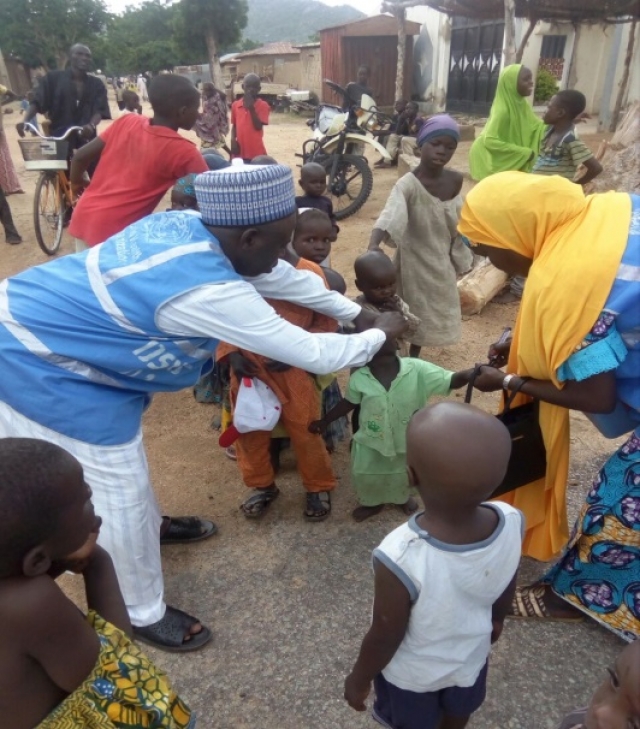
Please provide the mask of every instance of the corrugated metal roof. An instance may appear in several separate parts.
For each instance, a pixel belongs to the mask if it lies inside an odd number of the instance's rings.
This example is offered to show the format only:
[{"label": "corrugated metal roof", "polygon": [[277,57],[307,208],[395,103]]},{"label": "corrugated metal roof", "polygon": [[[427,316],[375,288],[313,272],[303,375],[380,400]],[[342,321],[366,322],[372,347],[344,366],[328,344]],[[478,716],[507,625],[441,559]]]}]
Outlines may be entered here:
[{"label": "corrugated metal roof", "polygon": [[[388,14],[379,14],[379,15],[368,17],[353,21],[320,29],[320,33],[323,33],[340,28],[347,29],[346,36],[351,35],[351,29],[357,36],[376,35],[397,35],[397,26],[395,18]],[[406,29],[407,35],[418,35],[421,30],[422,24],[406,20]]]},{"label": "corrugated metal roof", "polygon": [[[636,0],[516,0],[516,16],[532,19],[554,21],[567,21],[576,23],[599,22],[618,22],[626,18],[640,18],[640,2]],[[424,5],[450,15],[486,19],[501,19],[504,15],[504,0],[424,0]]]}]

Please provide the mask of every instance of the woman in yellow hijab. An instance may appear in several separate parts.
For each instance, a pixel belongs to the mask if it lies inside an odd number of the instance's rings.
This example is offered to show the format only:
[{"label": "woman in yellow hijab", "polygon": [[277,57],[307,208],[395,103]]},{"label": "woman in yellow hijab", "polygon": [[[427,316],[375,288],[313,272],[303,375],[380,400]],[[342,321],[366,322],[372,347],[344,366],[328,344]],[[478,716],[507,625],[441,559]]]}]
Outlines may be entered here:
[{"label": "woman in yellow hijab", "polygon": [[[614,192],[585,196],[580,186],[559,177],[536,176],[507,171],[487,178],[468,193],[458,228],[480,255],[486,255],[497,268],[528,278],[509,350],[507,373],[485,368],[475,383],[482,390],[517,390],[540,401],[539,416],[547,453],[547,476],[503,497],[525,513],[527,525],[523,553],[540,560],[548,560],[562,552],[561,558],[538,583],[518,590],[511,612],[520,617],[573,618],[580,609],[629,641],[640,634],[640,334],[640,196]],[[595,478],[569,542],[565,495],[569,463],[569,409],[582,410],[608,438],[632,433]]]}]

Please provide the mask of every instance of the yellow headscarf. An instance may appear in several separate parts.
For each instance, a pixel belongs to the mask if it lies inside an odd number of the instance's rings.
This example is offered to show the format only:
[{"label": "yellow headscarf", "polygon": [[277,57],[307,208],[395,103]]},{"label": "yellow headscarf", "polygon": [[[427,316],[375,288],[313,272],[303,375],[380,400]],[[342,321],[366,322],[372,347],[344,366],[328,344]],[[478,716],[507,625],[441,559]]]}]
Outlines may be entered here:
[{"label": "yellow headscarf", "polygon": [[[631,199],[628,194],[612,192],[585,197],[581,187],[563,178],[531,175],[518,172],[504,172],[492,176],[481,182],[468,194],[462,210],[459,231],[473,242],[513,251],[533,260],[514,330],[508,372],[543,380],[550,380],[559,388],[557,370],[579,346],[598,318],[611,290],[627,241],[631,215]],[[540,402],[540,422],[547,452],[547,473],[545,479],[527,485],[501,498],[524,511],[527,523],[524,554],[547,561],[561,550],[568,538],[565,494],[569,460],[569,414],[567,409]]]}]

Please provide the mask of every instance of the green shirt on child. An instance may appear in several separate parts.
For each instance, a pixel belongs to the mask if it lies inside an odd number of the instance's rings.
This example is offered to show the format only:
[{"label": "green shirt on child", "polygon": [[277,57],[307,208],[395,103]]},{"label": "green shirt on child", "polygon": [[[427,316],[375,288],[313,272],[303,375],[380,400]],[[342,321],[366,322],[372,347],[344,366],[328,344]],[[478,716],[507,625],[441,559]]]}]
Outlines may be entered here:
[{"label": "green shirt on child", "polygon": [[360,405],[359,430],[354,434],[351,453],[352,483],[362,505],[373,506],[384,503],[405,504],[411,493],[406,472],[406,432],[409,421],[415,411],[423,407],[433,395],[449,395],[452,372],[420,359],[410,358],[400,358],[400,371],[387,391],[366,366],[357,370],[351,375],[345,395],[349,402]]}]

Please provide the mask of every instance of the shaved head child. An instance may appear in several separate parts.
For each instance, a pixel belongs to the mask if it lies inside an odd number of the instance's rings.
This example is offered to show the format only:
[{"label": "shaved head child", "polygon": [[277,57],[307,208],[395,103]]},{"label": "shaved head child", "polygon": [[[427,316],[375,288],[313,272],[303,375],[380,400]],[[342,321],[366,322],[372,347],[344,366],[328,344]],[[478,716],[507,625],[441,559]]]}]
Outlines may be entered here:
[{"label": "shaved head child", "polygon": [[333,240],[335,241],[340,230],[333,209],[331,199],[324,195],[327,187],[326,179],[327,173],[324,167],[318,163],[310,162],[303,165],[301,169],[300,178],[298,183],[304,192],[304,196],[296,196],[296,205],[299,210],[310,208],[315,208],[327,214],[331,221],[334,231]]},{"label": "shaved head child", "polygon": [[420,325],[420,319],[411,313],[408,306],[397,294],[397,273],[396,266],[387,255],[380,251],[368,251],[356,258],[354,265],[355,277],[355,285],[361,293],[355,300],[364,308],[377,313],[384,311],[398,311],[403,315],[408,325],[406,337],[410,338],[417,330]]},{"label": "shaved head child", "polygon": [[[4,517],[0,538],[0,713],[13,729],[102,727],[161,726],[170,729],[186,729],[192,726],[191,710],[174,694],[166,678],[131,641],[132,630],[110,555],[95,543],[102,523],[92,507],[91,492],[78,461],[61,447],[42,440],[23,438],[0,438],[0,510]],[[56,584],[55,579],[66,570],[82,576],[89,613],[85,617]]]},{"label": "shaved head child", "polygon": [[389,534],[374,552],[375,592],[372,625],[363,641],[358,659],[345,682],[345,697],[352,708],[362,712],[373,681],[375,690],[374,717],[389,729],[463,729],[485,698],[488,659],[491,643],[498,639],[513,595],[521,550],[523,519],[521,512],[502,502],[485,503],[505,477],[511,449],[510,433],[497,419],[472,406],[446,402],[427,407],[415,413],[408,426],[406,461],[409,480],[420,494],[426,509]]},{"label": "shaved head child", "polygon": [[640,640],[636,640],[621,652],[612,666],[607,668],[605,678],[593,695],[588,707],[574,711],[562,721],[559,729],[637,729],[640,725]]}]

